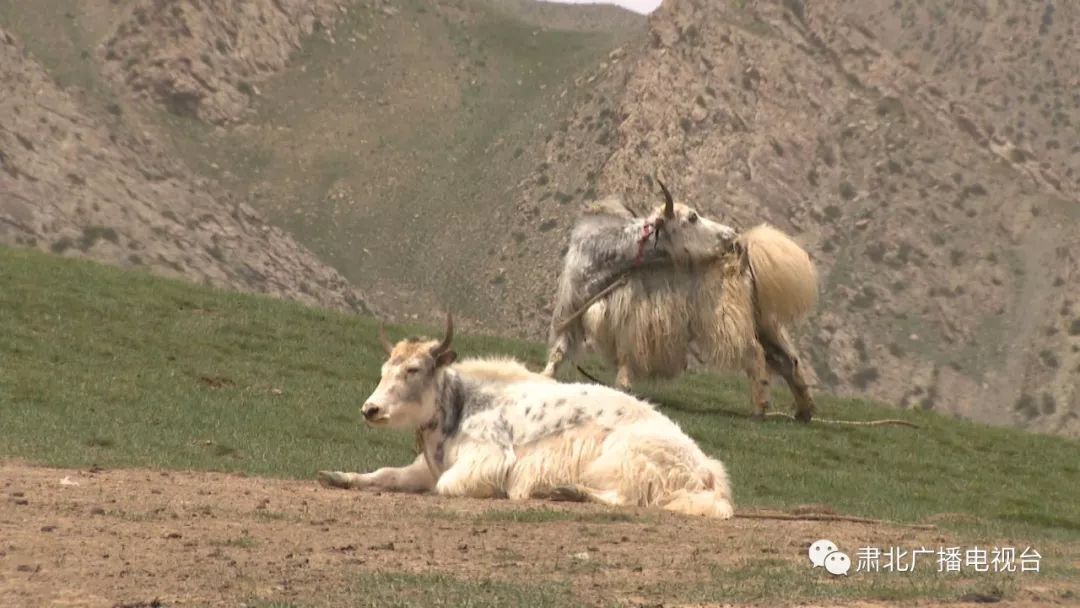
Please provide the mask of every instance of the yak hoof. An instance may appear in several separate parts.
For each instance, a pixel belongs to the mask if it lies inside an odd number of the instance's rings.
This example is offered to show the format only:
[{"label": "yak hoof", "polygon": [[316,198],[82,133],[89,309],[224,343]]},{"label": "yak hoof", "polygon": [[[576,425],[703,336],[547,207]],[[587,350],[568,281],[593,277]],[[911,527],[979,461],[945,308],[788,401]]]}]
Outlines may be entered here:
[{"label": "yak hoof", "polygon": [[765,419],[765,411],[757,411],[750,415],[750,420],[757,422],[763,422]]},{"label": "yak hoof", "polygon": [[334,471],[319,471],[317,474],[317,478],[320,484],[326,487],[343,488],[350,488],[351,486],[350,481],[345,473]]},{"label": "yak hoof", "polygon": [[813,415],[811,411],[797,411],[794,417],[798,421],[802,423],[809,423],[811,420]]},{"label": "yak hoof", "polygon": [[558,486],[552,489],[548,499],[553,501],[584,502],[587,500],[587,496],[579,489],[575,486],[569,485],[564,486]]}]

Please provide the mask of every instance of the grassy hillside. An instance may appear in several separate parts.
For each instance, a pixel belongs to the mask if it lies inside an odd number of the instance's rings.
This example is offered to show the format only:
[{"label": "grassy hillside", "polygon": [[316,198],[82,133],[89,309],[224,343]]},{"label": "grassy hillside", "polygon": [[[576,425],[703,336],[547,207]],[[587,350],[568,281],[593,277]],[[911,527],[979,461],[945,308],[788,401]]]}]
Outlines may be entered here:
[{"label": "grassy hillside", "polygon": [[[260,85],[251,116],[240,126],[217,130],[193,119],[163,115],[168,138],[188,164],[245,198],[358,285],[374,285],[387,309],[416,312],[416,293],[450,302],[470,318],[487,319],[501,312],[501,300],[488,287],[508,262],[504,253],[514,240],[505,226],[516,219],[517,186],[544,162],[541,143],[557,129],[578,95],[573,80],[622,43],[644,36],[644,19],[623,17],[617,9],[593,9],[584,15],[609,25],[574,25],[569,8],[554,6],[544,15],[524,11],[528,3],[502,4],[477,0],[434,4],[412,0],[400,3],[398,13],[353,9],[335,25],[332,36],[312,35],[282,73]],[[542,221],[515,229],[530,232]]]},{"label": "grassy hillside", "polygon": [[288,234],[270,224],[250,208],[232,202],[220,187],[193,174],[167,147],[154,140],[95,69],[94,53],[111,20],[119,18],[117,3],[82,3],[51,0],[35,4],[0,2],[0,176],[0,243],[33,247],[68,256],[83,257],[123,267],[140,267],[160,274],[242,291],[264,293],[343,310],[368,309],[346,280]]},{"label": "grassy hillside", "polygon": [[[316,469],[348,465],[365,468],[409,460],[412,436],[362,428],[357,408],[374,387],[382,355],[371,319],[314,310],[271,299],[232,294],[27,251],[0,249],[0,413],[0,455],[54,465],[119,467],[136,466],[237,471],[270,476],[312,478]],[[939,513],[969,513],[968,525],[992,534],[1080,538],[1080,486],[1066,481],[1077,479],[1080,447],[1076,442],[956,421],[929,412],[900,412],[922,428],[797,425],[783,420],[761,424],[746,420],[747,398],[742,379],[695,375],[668,386],[645,388],[645,394],[730,467],[739,507],[784,507],[808,503],[826,504],[841,512],[915,522]],[[538,367],[544,353],[541,345],[477,336],[458,337],[459,354],[511,353]],[[821,413],[829,418],[860,419],[898,415],[874,403],[821,397]],[[392,328],[392,336],[423,329]],[[789,395],[777,394],[777,403],[787,404]]]},{"label": "grassy hillside", "polygon": [[[71,467],[194,469],[312,480],[318,468],[366,469],[411,461],[412,435],[362,427],[357,408],[375,385],[382,356],[373,319],[316,310],[270,298],[241,295],[20,249],[0,250],[0,458]],[[778,419],[758,424],[747,419],[747,395],[743,379],[693,375],[666,386],[643,387],[643,392],[730,469],[739,510],[788,508],[810,504],[848,514],[938,525],[934,542],[1035,546],[1043,555],[1041,584],[1066,599],[1080,548],[1080,445],[1073,441],[978,425],[923,411],[902,411],[863,401],[821,397],[821,414],[830,418],[863,419],[900,416],[921,428],[802,425]],[[797,601],[840,597],[883,600],[954,599],[972,591],[984,597],[1018,597],[1033,581],[1018,575],[945,577],[927,571],[914,577],[860,577],[841,587],[826,585],[808,568],[759,553],[775,552],[775,540],[758,543],[733,569],[712,572],[708,580],[687,588],[667,584],[649,593],[692,601]],[[401,605],[425,601],[493,607],[526,587],[489,581],[473,583],[452,576],[365,572],[356,582],[357,605]],[[489,512],[469,515],[458,510],[461,505],[433,500],[424,516],[448,523],[557,528],[565,525],[650,524],[619,513],[575,514],[552,510],[541,502],[522,509],[493,503]],[[464,334],[455,339],[460,354],[509,353],[538,368],[543,358],[543,345]],[[552,605],[576,605],[568,591],[557,585],[535,596]],[[431,328],[391,327],[390,336],[435,332]],[[790,396],[778,390],[776,402],[786,408]]]},{"label": "grassy hillside", "polygon": [[[526,256],[518,247],[527,233],[552,230],[559,222],[550,217],[520,216],[518,186],[553,159],[544,157],[543,142],[560,128],[571,108],[589,89],[583,75],[618,49],[641,43],[647,26],[644,17],[610,6],[571,7],[524,0],[462,0],[382,2],[341,0],[326,23],[292,45],[282,42],[295,34],[290,24],[245,19],[239,5],[223,4],[211,10],[137,10],[153,3],[82,3],[69,0],[44,0],[33,5],[0,0],[0,24],[18,36],[58,86],[74,95],[81,107],[160,146],[222,201],[247,203],[357,285],[377,293],[373,305],[413,319],[433,301],[452,302],[463,318],[507,331],[535,318],[544,302],[506,304],[508,272]],[[209,98],[220,88],[240,90],[247,101],[232,121],[211,124],[185,112],[171,113],[167,103],[146,103],[147,89],[174,90],[176,80],[204,87]],[[232,47],[204,40],[243,26]],[[153,81],[157,61],[176,63],[174,73]],[[126,55],[141,40],[157,53],[144,66],[145,53]],[[269,52],[288,55],[285,64],[250,60]],[[193,62],[203,70],[190,77],[182,67]],[[139,92],[127,91],[127,80],[139,83]],[[109,225],[123,225],[127,217],[110,218]],[[251,62],[250,73],[236,72]]]}]

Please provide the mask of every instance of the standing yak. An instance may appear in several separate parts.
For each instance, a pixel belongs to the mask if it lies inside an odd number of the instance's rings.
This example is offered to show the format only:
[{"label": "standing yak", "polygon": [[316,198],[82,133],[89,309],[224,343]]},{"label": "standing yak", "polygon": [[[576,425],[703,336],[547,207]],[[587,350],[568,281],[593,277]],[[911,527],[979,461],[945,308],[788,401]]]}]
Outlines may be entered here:
[{"label": "standing yak", "polygon": [[770,370],[783,376],[794,395],[797,419],[809,422],[816,407],[798,357],[785,328],[809,314],[817,300],[817,273],[807,253],[783,232],[764,224],[738,235],[733,229],[702,217],[684,204],[675,204],[667,188],[660,183],[666,202],[646,218],[639,218],[613,198],[591,207],[573,229],[560,280],[549,338],[549,358],[543,374],[553,377],[566,358],[573,359],[587,340],[617,369],[616,386],[628,390],[634,378],[673,378],[685,371],[690,354],[718,369],[742,368],[749,377],[754,416],[761,419],[768,408]]}]

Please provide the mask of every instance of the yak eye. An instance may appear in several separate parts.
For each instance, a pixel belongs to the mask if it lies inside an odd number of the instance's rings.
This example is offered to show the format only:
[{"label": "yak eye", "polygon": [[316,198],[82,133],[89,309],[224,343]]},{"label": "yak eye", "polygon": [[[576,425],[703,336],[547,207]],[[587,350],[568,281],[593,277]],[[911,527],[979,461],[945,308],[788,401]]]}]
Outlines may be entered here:
[{"label": "yak eye", "polygon": [[688,221],[691,223],[695,223],[697,222],[699,218],[697,213],[695,212],[691,212],[691,213],[688,217]]},{"label": "yak eye", "polygon": [[406,368],[406,374],[411,375],[417,374],[421,371],[420,367],[413,366],[411,367]]}]

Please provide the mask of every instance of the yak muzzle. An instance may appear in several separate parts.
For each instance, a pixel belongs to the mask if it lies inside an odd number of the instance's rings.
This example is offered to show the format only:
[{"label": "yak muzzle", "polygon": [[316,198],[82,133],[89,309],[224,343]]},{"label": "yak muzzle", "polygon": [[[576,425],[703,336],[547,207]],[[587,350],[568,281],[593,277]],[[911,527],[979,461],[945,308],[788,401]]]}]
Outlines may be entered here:
[{"label": "yak muzzle", "polygon": [[377,423],[383,421],[387,418],[386,410],[375,404],[368,402],[362,407],[361,412],[366,422],[371,423]]}]

